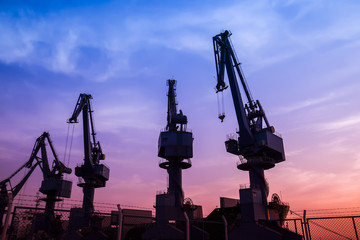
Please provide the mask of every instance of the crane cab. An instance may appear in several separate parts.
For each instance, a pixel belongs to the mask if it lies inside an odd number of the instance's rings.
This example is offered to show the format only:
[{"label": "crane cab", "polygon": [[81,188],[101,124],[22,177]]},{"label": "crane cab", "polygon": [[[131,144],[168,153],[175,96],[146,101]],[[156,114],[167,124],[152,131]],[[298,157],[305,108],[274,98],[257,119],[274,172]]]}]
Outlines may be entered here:
[{"label": "crane cab", "polygon": [[61,179],[46,179],[44,180],[43,180],[40,188],[39,191],[44,194],[48,194],[55,193],[55,196],[59,197],[70,198],[71,196],[72,182],[70,181],[65,180]]},{"label": "crane cab", "polygon": [[185,159],[194,157],[193,156],[193,140],[192,133],[190,132],[178,132],[166,131],[160,133],[158,145],[158,156],[162,158],[168,159],[169,158],[180,158]]}]

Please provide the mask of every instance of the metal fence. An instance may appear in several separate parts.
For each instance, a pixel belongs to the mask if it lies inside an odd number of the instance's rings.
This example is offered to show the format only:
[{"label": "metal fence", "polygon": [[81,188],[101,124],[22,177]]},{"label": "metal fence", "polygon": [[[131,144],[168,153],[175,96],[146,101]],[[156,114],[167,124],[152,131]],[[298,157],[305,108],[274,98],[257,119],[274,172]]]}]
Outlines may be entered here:
[{"label": "metal fence", "polygon": [[[8,230],[8,240],[14,240],[51,239],[57,240],[64,239],[72,239],[72,237],[67,235],[69,232],[70,210],[54,210],[55,219],[52,221],[51,226],[48,231],[38,231],[36,226],[39,221],[44,216],[45,208],[21,207],[15,207],[13,212],[11,224]],[[123,240],[128,233],[135,226],[140,226],[153,221],[152,216],[143,216],[129,213],[125,211],[122,216],[120,221],[118,212],[106,213],[95,212],[91,218],[91,226],[83,228],[81,232],[84,236],[89,235],[99,235],[103,236],[107,239],[118,239],[116,235],[121,234]],[[121,228],[119,228],[120,222],[121,224]],[[121,229],[121,232],[117,231]]]},{"label": "metal fence", "polygon": [[316,240],[324,239],[324,236],[326,236],[326,239],[333,240],[331,239],[338,240],[344,239],[353,240],[359,240],[360,226],[360,217],[338,217],[316,218],[307,218],[307,224],[309,239]]},{"label": "metal fence", "polygon": [[301,219],[286,219],[285,221],[284,219],[283,227],[293,232],[302,236],[304,236],[304,228],[303,223]]},{"label": "metal fence", "polygon": [[[13,213],[12,218],[11,225],[8,231],[8,239],[17,239],[22,240],[33,239],[33,234],[35,227],[36,223],[44,214],[45,210],[42,208],[20,207],[15,207]],[[69,211],[65,210],[55,210],[55,221],[53,227],[49,233],[48,232],[49,237],[53,237],[53,235],[59,235],[68,228]]]},{"label": "metal fence", "polygon": [[[327,217],[287,219],[283,221],[283,227],[301,236],[303,240],[359,240],[360,230],[360,216],[348,216],[344,217]],[[55,219],[50,230],[46,232],[36,231],[36,224],[44,213],[44,208],[19,207],[15,207],[13,212],[11,225],[8,231],[8,240],[19,239],[19,240],[38,239],[64,239],[64,235],[68,232],[70,212],[70,210],[54,210]],[[94,213],[93,218],[97,225],[96,231],[100,232],[109,239],[118,239],[119,233],[122,240],[131,239],[141,239],[141,235],[155,223],[155,220],[151,214],[134,210],[125,211],[125,208],[121,213],[117,212],[107,213]],[[224,222],[199,220],[192,221],[191,225],[196,226],[199,230],[199,236],[196,240],[206,239],[206,234],[211,235],[210,239],[225,239],[226,234]],[[94,230],[88,229],[82,234],[93,234]]]},{"label": "metal fence", "polygon": [[304,240],[359,240],[360,236],[360,216],[348,216],[344,217],[332,217],[310,218],[306,218],[304,222],[303,219],[287,219],[284,223],[284,227],[302,236]]}]

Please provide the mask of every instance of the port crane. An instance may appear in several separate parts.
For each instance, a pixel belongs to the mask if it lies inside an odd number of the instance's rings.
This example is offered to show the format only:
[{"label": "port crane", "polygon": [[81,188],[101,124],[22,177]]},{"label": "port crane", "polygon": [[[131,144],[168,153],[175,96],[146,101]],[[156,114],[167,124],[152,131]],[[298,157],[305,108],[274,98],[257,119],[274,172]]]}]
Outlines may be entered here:
[{"label": "port crane", "polygon": [[[186,127],[187,125],[187,117],[181,110],[177,111],[176,92],[176,80],[170,78],[167,82],[168,88],[168,101],[167,120],[166,131],[162,131],[159,137],[158,152],[158,156],[166,160],[159,163],[160,168],[166,169],[169,175],[169,180],[168,195],[174,199],[173,211],[170,211],[165,214],[170,214],[172,219],[182,219],[185,217],[182,209],[184,200],[184,194],[182,188],[182,169],[187,169],[191,167],[191,162],[190,160],[193,156],[193,150],[192,146],[193,140],[192,133],[187,131]],[[160,216],[164,214],[159,213]],[[171,215],[170,212],[174,212]],[[159,205],[159,210],[161,209]]]},{"label": "port crane", "polygon": [[192,166],[190,158],[193,158],[193,138],[192,133],[187,131],[187,117],[182,111],[177,109],[176,94],[176,80],[170,78],[167,82],[168,88],[167,124],[165,130],[160,132],[158,143],[158,157],[162,158],[159,164],[159,167],[167,170],[168,176],[168,187],[167,192],[160,193],[156,195],[156,223],[143,234],[142,239],[146,240],[155,239],[191,239],[200,239],[199,235],[204,239],[208,239],[206,233],[192,225],[190,220],[194,220],[194,212],[197,208],[189,198],[184,198],[184,193],[182,187],[182,170],[190,168]]},{"label": "port crane", "polygon": [[[8,193],[11,192],[13,198],[15,198],[22,188],[37,166],[39,166],[43,175],[43,179],[39,191],[47,196],[46,198],[40,199],[46,202],[44,219],[41,223],[42,225],[37,227],[43,230],[47,230],[52,219],[53,221],[55,202],[62,200],[58,197],[70,198],[71,194],[72,182],[63,179],[63,174],[69,174],[73,171],[64,165],[58,158],[48,132],[44,132],[41,136],[36,139],[32,152],[28,161],[24,164],[7,178],[0,182],[1,191],[0,192],[0,217],[2,218],[9,200]],[[28,171],[18,184],[13,187],[11,183],[12,178],[25,168],[29,169]],[[46,146],[47,141],[54,158],[52,165],[49,164],[48,156]],[[39,152],[41,153],[41,157],[38,156]]]},{"label": "port crane", "polygon": [[96,133],[95,133],[91,106],[90,101],[93,97],[89,94],[80,94],[73,112],[67,123],[78,123],[78,117],[82,111],[84,152],[84,160],[82,165],[75,168],[75,175],[78,177],[83,179],[83,181],[79,182],[78,186],[83,188],[83,202],[82,206],[83,214],[83,218],[78,223],[83,226],[88,226],[91,214],[94,212],[94,208],[93,204],[95,188],[105,187],[106,182],[109,178],[109,169],[105,164],[100,164],[100,160],[105,160],[105,155],[103,152],[99,141],[96,140]]},{"label": "port crane", "polygon": [[[263,109],[259,101],[253,99],[249,89],[244,75],[234,49],[230,38],[231,33],[227,30],[213,37],[213,43],[215,59],[217,78],[216,93],[223,92],[228,87],[224,80],[225,76],[225,68],[227,74],[238,124],[238,138],[229,138],[225,143],[227,152],[239,156],[240,160],[237,166],[238,170],[249,171],[250,185],[252,189],[260,189],[262,197],[262,204],[266,213],[267,199],[269,192],[268,184],[264,175],[264,170],[272,168],[278,163],[285,161],[283,142],[282,138],[276,133],[274,127],[270,125]],[[247,103],[244,105],[240,90],[241,85],[246,97]],[[225,117],[224,113],[220,112],[219,117],[222,121]],[[240,78],[240,87],[236,77]]]}]

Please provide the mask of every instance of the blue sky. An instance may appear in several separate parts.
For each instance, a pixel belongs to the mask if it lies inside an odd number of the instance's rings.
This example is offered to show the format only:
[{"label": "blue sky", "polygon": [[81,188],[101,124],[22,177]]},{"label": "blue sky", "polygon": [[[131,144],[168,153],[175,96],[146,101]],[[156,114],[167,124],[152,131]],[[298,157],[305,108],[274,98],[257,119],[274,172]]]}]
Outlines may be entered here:
[{"label": "blue sky", "polygon": [[[66,120],[70,117],[79,94],[84,92],[92,94],[96,129],[111,170],[108,188],[96,190],[96,201],[151,207],[155,200],[156,191],[166,189],[166,172],[158,167],[157,140],[160,130],[166,126],[166,79],[173,78],[178,79],[177,90],[179,106],[189,118],[188,127],[195,133],[193,167],[184,172],[183,186],[186,196],[192,198],[196,204],[202,204],[206,214],[218,204],[220,196],[238,197],[238,185],[249,182],[247,174],[236,169],[236,158],[225,152],[224,143],[227,134],[235,132],[237,127],[229,91],[225,95],[226,120],[222,125],[217,118],[217,107],[215,91],[215,68],[211,37],[228,28],[233,33],[232,40],[254,98],[260,100],[271,123],[284,138],[287,161],[266,172],[271,192],[278,192],[295,209],[348,206],[358,206],[360,198],[358,187],[360,156],[357,150],[360,143],[358,135],[360,119],[358,90],[360,89],[358,60],[360,56],[360,3],[353,1],[182,1],[175,3],[167,1],[68,1],[2,1],[0,5],[0,84],[0,152],[0,179],[5,178],[29,157],[35,139],[44,131],[49,131],[59,156],[63,159],[68,126]],[[70,166],[74,167],[82,161],[81,123],[75,129]],[[38,171],[30,180],[29,192],[35,192],[40,185],[40,175]],[[73,186],[73,197],[81,200],[81,190]],[[75,186],[77,178],[71,176]]]}]

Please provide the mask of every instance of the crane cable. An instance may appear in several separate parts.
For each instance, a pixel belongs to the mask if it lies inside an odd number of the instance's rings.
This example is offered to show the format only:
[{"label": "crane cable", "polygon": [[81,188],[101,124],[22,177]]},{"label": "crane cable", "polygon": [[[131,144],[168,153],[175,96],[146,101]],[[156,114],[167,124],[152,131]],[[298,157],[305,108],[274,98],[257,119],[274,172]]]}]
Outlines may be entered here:
[{"label": "crane cable", "polygon": [[70,125],[68,124],[67,134],[66,139],[65,145],[64,156],[63,161],[65,164],[66,156],[67,148],[69,135],[69,131]]},{"label": "crane cable", "polygon": [[[70,140],[70,144],[69,148],[68,157],[67,154],[67,148],[68,144],[69,136],[70,123],[68,123],[68,127],[66,140],[65,147],[64,155],[64,159],[63,161],[66,167],[69,167],[70,163],[70,159],[72,147],[74,132],[75,125],[73,124],[72,123],[73,127],[72,132]],[[65,179],[67,180],[67,175],[65,175]],[[65,158],[67,157],[67,159]]]},{"label": "crane cable", "polygon": [[70,147],[68,156],[67,165],[68,167],[70,163],[70,161],[71,154],[73,141],[74,131],[75,126],[73,123],[72,135],[71,136]]},{"label": "crane cable", "polygon": [[[26,181],[23,186],[18,195],[20,195],[17,199],[17,204],[20,205],[21,203],[21,201],[22,203],[24,199],[23,195],[24,197],[25,190],[27,186],[27,181]],[[26,177],[27,173],[27,171],[24,171],[23,179]],[[29,170],[30,172],[30,169]]]},{"label": "crane cable", "polygon": [[[221,119],[222,122],[225,117],[225,111],[224,98],[223,91],[219,92],[216,93],[217,97],[218,113],[218,118]],[[219,94],[221,94],[221,99],[219,98]]]}]

